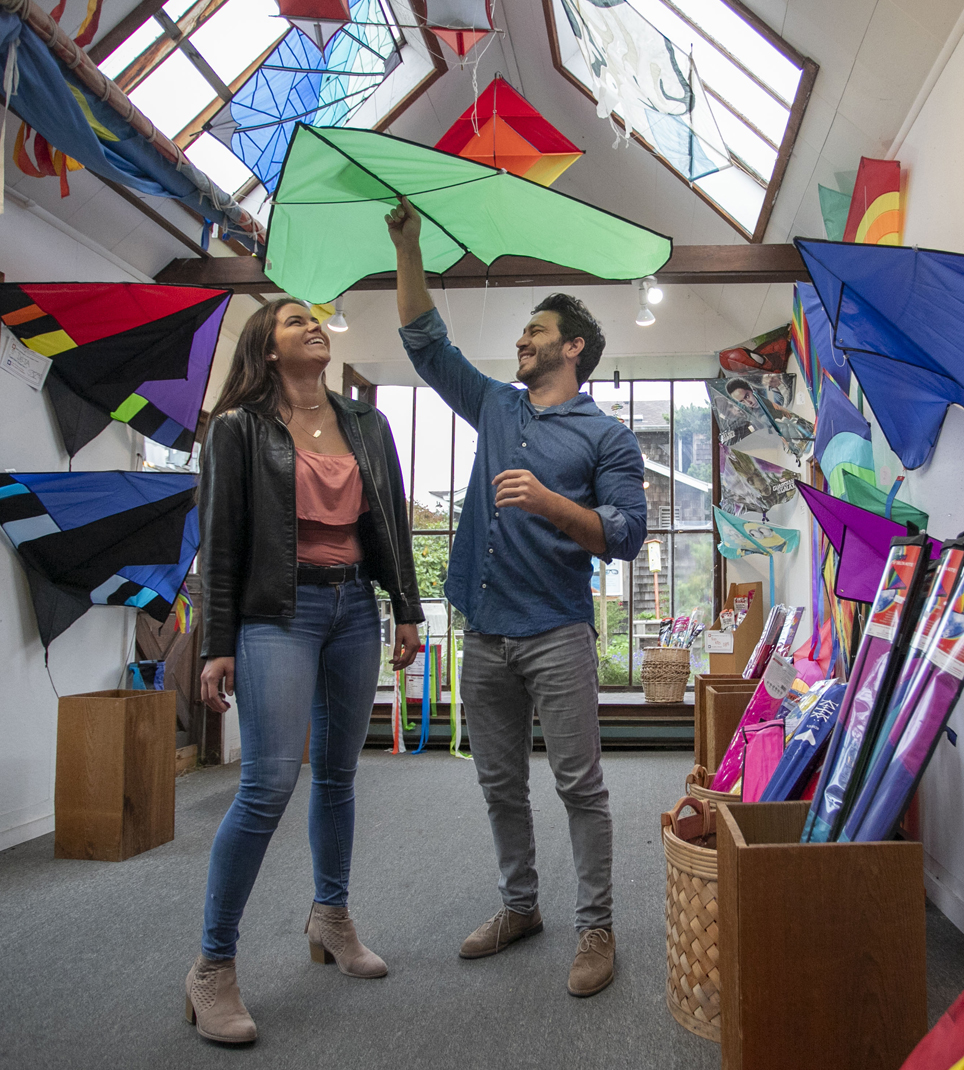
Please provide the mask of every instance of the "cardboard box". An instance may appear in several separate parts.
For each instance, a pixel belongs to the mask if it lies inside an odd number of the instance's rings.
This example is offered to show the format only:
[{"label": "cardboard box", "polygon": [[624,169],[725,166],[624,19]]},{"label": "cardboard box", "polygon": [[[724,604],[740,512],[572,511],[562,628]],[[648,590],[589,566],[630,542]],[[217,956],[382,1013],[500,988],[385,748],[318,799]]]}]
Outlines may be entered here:
[{"label": "cardboard box", "polygon": [[736,731],[759,680],[743,682],[747,685],[742,688],[730,688],[725,685],[711,687],[706,690],[704,725],[704,742],[706,760],[703,764],[710,773],[716,771]]},{"label": "cardboard box", "polygon": [[[731,584],[723,610],[733,610],[734,598],[753,596],[746,615],[740,625],[732,633],[732,646],[720,634],[720,617],[704,634],[704,648],[709,651],[710,675],[742,673],[762,632],[764,624],[763,599],[763,586],[761,582]],[[728,651],[714,653],[711,649],[714,642],[722,643],[728,647]],[[714,640],[713,633],[717,633],[718,638]]]},{"label": "cardboard box", "polygon": [[716,820],[719,880],[721,1025],[722,1070],[812,1070],[815,1066],[838,1070],[897,1070],[927,1030],[923,848],[918,842],[799,844],[809,802],[718,804]]},{"label": "cardboard box", "polygon": [[59,699],[55,794],[55,857],[120,861],[174,839],[176,691],[111,690],[63,697]]}]

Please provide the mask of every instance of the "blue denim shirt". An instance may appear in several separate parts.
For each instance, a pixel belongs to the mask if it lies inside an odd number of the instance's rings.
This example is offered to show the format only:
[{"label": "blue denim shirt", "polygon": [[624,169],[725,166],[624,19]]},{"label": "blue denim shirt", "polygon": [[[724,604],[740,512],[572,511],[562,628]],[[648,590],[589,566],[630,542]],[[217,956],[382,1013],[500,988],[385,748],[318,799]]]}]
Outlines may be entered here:
[{"label": "blue denim shirt", "polygon": [[526,391],[492,379],[473,367],[448,339],[445,325],[434,308],[399,331],[416,371],[456,413],[478,431],[477,451],[452,551],[445,592],[450,601],[465,614],[471,629],[484,633],[519,637],[539,634],[562,625],[594,621],[590,554],[546,519],[513,506],[496,510],[493,477],[507,469],[528,469],[546,487],[599,514],[606,538],[606,558],[635,559],[647,534],[643,460],[635,435],[615,418],[605,415],[586,393],[537,413]]}]

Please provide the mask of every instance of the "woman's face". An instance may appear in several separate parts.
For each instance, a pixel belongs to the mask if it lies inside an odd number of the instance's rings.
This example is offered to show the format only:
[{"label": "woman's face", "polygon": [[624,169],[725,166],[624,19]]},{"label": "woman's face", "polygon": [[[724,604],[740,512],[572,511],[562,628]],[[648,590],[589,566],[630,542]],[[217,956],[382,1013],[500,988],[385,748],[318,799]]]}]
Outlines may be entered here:
[{"label": "woman's face", "polygon": [[324,371],[331,359],[329,337],[309,309],[292,301],[282,306],[277,310],[273,340],[272,354],[276,357],[281,371],[303,371],[308,367],[316,367],[319,374]]}]

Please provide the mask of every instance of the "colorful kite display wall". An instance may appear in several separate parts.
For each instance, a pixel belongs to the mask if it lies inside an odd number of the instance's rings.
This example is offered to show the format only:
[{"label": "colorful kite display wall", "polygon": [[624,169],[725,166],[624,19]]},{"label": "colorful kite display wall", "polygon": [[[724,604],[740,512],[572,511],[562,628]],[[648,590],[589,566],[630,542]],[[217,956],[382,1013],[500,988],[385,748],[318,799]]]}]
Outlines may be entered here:
[{"label": "colorful kite display wall", "polygon": [[480,95],[475,103],[463,113],[436,144],[436,149],[497,168],[504,168],[511,173],[549,187],[583,152],[553,126],[503,78],[497,75]]},{"label": "colorful kite display wall", "polygon": [[193,474],[108,472],[0,474],[0,526],[17,551],[27,573],[40,634],[45,648],[93,605],[123,605],[143,609],[161,623],[167,618],[198,550],[199,533]]},{"label": "colorful kite display wall", "polygon": [[0,284],[0,320],[25,346],[53,361],[46,382],[68,454],[72,456],[115,419],[169,448],[190,452],[222,321],[230,296],[230,291],[177,286],[122,283]]}]

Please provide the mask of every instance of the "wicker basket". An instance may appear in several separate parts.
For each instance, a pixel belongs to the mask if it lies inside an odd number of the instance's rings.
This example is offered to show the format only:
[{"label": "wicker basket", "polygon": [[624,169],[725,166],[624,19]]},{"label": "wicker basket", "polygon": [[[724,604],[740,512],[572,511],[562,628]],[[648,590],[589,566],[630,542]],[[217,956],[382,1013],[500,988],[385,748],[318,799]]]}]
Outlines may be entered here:
[{"label": "wicker basket", "polygon": [[704,766],[697,764],[687,776],[685,780],[685,788],[686,794],[702,801],[708,801],[714,810],[718,802],[738,802],[741,798],[740,793],[721,792],[715,791],[708,787],[715,775],[707,771]]},{"label": "wicker basket", "polygon": [[641,673],[641,681],[647,702],[682,702],[690,672],[690,653],[689,649],[653,647],[644,649]]},{"label": "wicker basket", "polygon": [[[719,982],[717,851],[715,829],[716,813],[709,803],[687,796],[680,800],[670,813],[661,814],[662,836],[667,865],[666,923],[668,976],[666,990],[667,1006],[675,1019],[694,1034],[719,1043],[721,1010]],[[697,816],[680,818],[680,813],[688,805]]]}]

